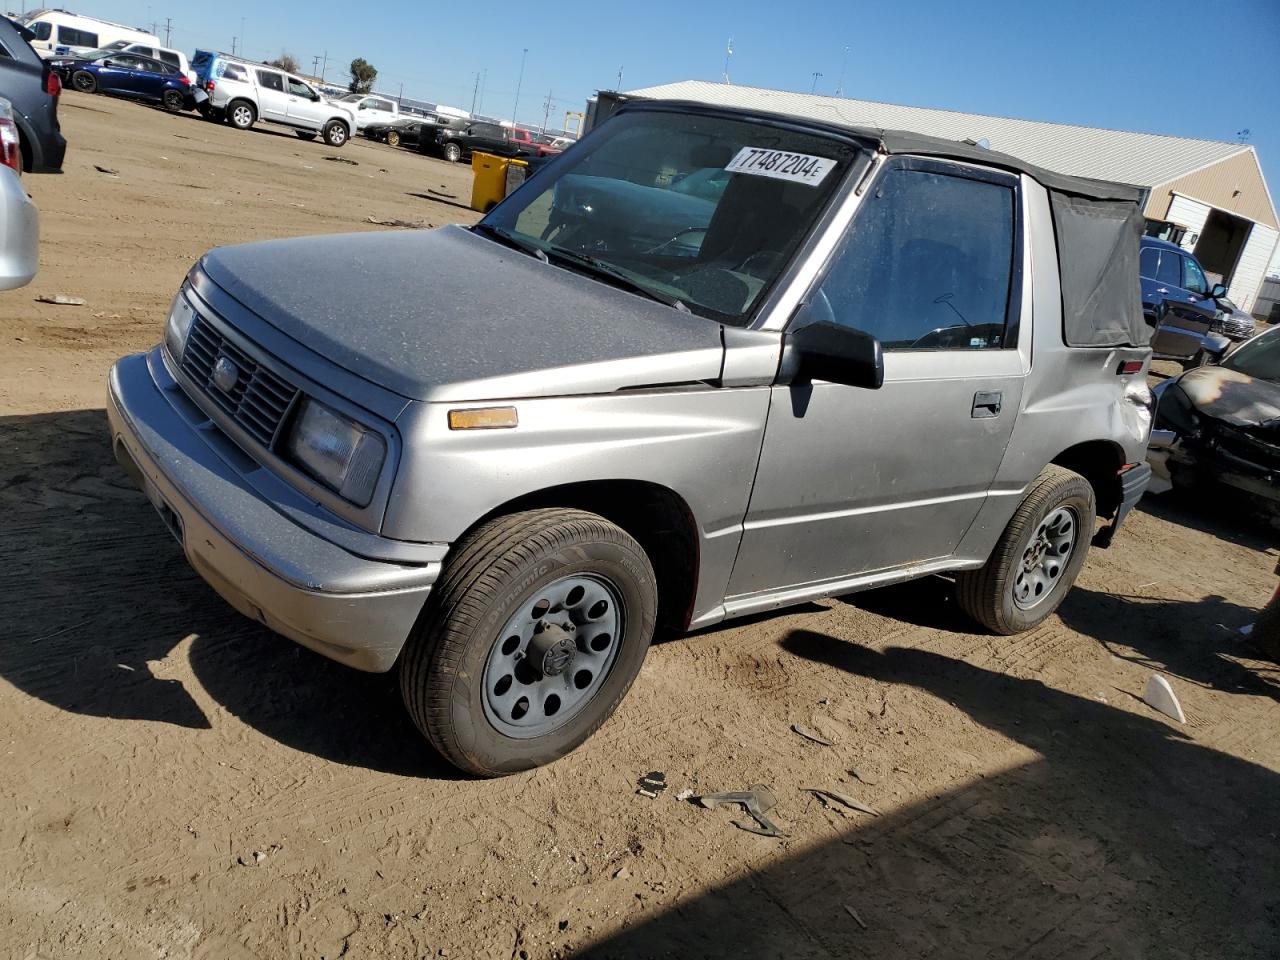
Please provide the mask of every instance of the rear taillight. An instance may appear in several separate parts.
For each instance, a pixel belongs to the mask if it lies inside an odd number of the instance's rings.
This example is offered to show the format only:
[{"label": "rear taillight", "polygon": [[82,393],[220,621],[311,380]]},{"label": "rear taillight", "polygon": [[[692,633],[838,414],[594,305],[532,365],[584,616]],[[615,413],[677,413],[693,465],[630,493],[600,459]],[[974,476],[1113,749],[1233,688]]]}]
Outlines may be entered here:
[{"label": "rear taillight", "polygon": [[62,86],[60,76],[56,71],[50,70],[45,82],[46,93],[51,96],[59,96],[62,90]]},{"label": "rear taillight", "polygon": [[190,86],[191,84],[190,79],[185,75],[179,75],[178,80],[181,86]]},{"label": "rear taillight", "polygon": [[205,89],[207,93],[212,94],[215,88],[215,81],[210,80],[205,83]]},{"label": "rear taillight", "polygon": [[1139,360],[1129,360],[1121,362],[1117,371],[1117,375],[1130,375],[1138,373],[1143,369],[1143,362]]},{"label": "rear taillight", "polygon": [[0,117],[0,165],[8,166],[21,175],[22,169],[18,130],[14,122],[9,117]]}]

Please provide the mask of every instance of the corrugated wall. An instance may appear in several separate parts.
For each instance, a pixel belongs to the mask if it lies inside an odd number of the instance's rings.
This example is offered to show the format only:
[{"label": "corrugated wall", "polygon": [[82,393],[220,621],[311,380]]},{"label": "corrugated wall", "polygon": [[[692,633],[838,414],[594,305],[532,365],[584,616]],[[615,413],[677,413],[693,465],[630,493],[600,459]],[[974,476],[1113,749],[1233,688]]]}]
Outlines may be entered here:
[{"label": "corrugated wall", "polygon": [[1270,201],[1256,155],[1252,148],[1246,148],[1241,153],[1218,162],[1204,169],[1152,188],[1145,215],[1154,219],[1177,219],[1167,216],[1174,192],[1197,199],[1228,212],[1234,213],[1274,228],[1280,227]]}]

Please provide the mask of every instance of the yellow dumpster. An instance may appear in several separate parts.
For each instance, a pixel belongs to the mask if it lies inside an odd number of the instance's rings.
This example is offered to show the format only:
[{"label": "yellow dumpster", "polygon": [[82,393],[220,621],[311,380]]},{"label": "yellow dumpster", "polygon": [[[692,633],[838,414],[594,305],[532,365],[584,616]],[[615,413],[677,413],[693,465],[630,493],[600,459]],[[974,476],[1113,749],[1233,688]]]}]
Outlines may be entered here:
[{"label": "yellow dumpster", "polygon": [[523,181],[528,164],[525,160],[502,157],[478,151],[472,153],[472,165],[474,176],[471,205],[474,210],[485,214]]}]

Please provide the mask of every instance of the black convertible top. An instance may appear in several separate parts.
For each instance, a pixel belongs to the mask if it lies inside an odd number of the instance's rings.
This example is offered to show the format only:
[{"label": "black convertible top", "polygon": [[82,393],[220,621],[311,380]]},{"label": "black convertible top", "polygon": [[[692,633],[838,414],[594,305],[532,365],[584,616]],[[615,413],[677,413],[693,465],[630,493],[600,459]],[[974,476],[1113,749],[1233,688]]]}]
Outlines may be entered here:
[{"label": "black convertible top", "polygon": [[1057,242],[1062,299],[1064,341],[1070,346],[1091,347],[1147,346],[1151,335],[1143,318],[1138,267],[1139,241],[1145,225],[1142,210],[1143,192],[1134,186],[1068,175],[963,141],[955,141],[909,132],[868,127],[765,111],[688,101],[635,100],[627,100],[617,112],[651,109],[687,111],[804,128],[852,140],[873,153],[921,155],[974,163],[1028,175],[1049,191]]}]

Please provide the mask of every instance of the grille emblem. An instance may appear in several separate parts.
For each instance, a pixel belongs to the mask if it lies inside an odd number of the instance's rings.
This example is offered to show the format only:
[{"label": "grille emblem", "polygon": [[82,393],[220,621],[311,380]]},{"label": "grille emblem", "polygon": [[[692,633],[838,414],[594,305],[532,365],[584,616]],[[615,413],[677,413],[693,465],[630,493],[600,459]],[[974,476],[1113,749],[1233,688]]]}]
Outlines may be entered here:
[{"label": "grille emblem", "polygon": [[213,367],[211,378],[215,386],[225,393],[229,393],[234,389],[240,378],[240,371],[231,359],[224,355],[218,358]]}]

